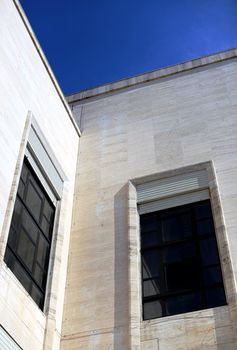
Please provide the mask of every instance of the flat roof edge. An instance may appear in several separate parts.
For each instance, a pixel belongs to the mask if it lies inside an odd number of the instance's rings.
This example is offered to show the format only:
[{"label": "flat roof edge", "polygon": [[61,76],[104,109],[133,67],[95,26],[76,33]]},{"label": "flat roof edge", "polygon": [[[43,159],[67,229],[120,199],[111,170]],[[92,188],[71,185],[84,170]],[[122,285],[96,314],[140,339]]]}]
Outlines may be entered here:
[{"label": "flat roof edge", "polygon": [[205,56],[174,65],[159,69],[135,76],[127,78],[117,81],[89,89],[84,90],[77,92],[79,93],[72,94],[66,97],[69,104],[74,102],[86,100],[92,98],[100,97],[108,93],[112,93],[126,88],[130,88],[139,84],[151,82],[157,79],[163,78],[183,72],[189,71],[193,69],[202,67],[213,64],[222,62],[233,58],[237,58],[237,48],[233,48],[228,50]]},{"label": "flat roof edge", "polygon": [[44,54],[36,37],[26,16],[22,7],[19,2],[19,0],[13,0],[13,2],[22,20],[31,39],[38,53],[53,84],[56,90],[58,95],[62,102],[71,121],[79,137],[80,135],[81,137],[81,132],[79,128],[74,119],[73,115],[66,99],[56,79]]}]

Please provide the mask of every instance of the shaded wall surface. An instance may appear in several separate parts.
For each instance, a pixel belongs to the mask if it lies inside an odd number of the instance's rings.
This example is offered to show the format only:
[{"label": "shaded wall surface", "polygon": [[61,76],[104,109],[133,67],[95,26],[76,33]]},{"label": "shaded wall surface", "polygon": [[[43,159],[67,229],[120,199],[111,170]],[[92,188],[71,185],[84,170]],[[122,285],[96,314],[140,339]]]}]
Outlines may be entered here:
[{"label": "shaded wall surface", "polygon": [[[133,88],[85,100],[73,101],[73,97],[69,97],[75,118],[82,129],[77,172],[68,268],[61,349],[65,350],[108,349],[194,350],[201,349],[236,350],[236,298],[235,279],[237,271],[237,245],[236,232],[237,218],[236,213],[237,203],[237,62],[234,58],[164,78]],[[158,319],[145,322],[141,320],[141,307],[135,315],[131,306],[135,298],[141,303],[139,292],[140,279],[136,279],[138,295],[131,295],[131,280],[129,256],[129,197],[128,180],[194,165],[204,162],[213,162],[223,216],[222,225],[226,228],[228,257],[221,256],[222,265],[225,258],[229,261],[229,270],[224,271],[224,280],[228,302],[227,306]],[[131,325],[137,316],[140,321],[134,325],[138,340],[132,341],[134,330]],[[219,238],[219,245],[224,245]]]},{"label": "shaded wall surface", "polygon": [[[11,0],[0,0],[0,7],[0,138],[0,158],[1,162],[0,175],[0,324],[24,350],[58,349],[59,348],[67,262],[76,164],[79,137],[71,121],[60,92],[55,87],[56,82],[49,76],[48,68],[39,53],[39,49],[31,36],[30,28],[24,23],[21,11],[18,7],[19,3]],[[3,261],[20,174],[31,124],[33,120],[38,126],[48,151],[50,150],[65,175],[62,198],[57,209],[57,227],[52,244],[53,249],[50,259],[50,275],[48,279],[50,285],[47,289],[46,304],[44,312],[40,310]]]}]

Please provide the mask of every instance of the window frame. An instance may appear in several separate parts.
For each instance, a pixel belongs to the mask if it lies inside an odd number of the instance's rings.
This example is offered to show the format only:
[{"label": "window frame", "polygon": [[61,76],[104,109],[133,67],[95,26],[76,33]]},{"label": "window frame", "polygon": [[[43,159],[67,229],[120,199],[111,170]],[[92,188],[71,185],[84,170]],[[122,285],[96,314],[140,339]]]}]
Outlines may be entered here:
[{"label": "window frame", "polygon": [[[214,162],[211,159],[200,163],[183,166],[180,168],[165,170],[163,172],[155,173],[134,178],[129,180],[124,188],[124,195],[122,196],[125,208],[127,209],[122,216],[124,221],[127,225],[128,255],[128,295],[129,295],[127,308],[129,313],[129,327],[130,343],[132,348],[139,347],[142,338],[146,337],[148,325],[154,327],[154,330],[158,331],[158,326],[169,321],[176,321],[182,328],[185,324],[187,317],[191,319],[198,317],[210,317],[210,314],[222,314],[223,312],[230,313],[231,317],[235,318],[235,306],[236,300],[235,296],[237,292],[233,267],[226,224],[223,210],[223,206],[219,190],[219,175],[217,175]],[[164,318],[153,319],[145,321],[142,318],[142,301],[141,278],[140,241],[139,207],[138,190],[138,186],[145,184],[152,181],[157,181],[161,179],[166,179],[177,175],[190,173],[201,170],[206,170],[208,177],[208,181],[207,186],[211,203],[218,247],[220,253],[221,267],[227,302],[227,305],[221,307],[191,312],[187,316],[179,315],[168,316]],[[121,200],[115,199],[115,204],[121,205]],[[121,220],[121,212],[116,220]]]},{"label": "window frame", "polygon": [[[203,310],[214,307],[227,305],[221,270],[219,254],[216,237],[210,200],[199,201],[166,209],[146,214],[142,214],[140,217],[140,227],[142,227],[141,222],[145,219],[150,216],[156,217],[156,221],[162,226],[162,219],[174,216],[174,212],[179,219],[179,212],[187,210],[191,221],[191,230],[192,234],[188,237],[159,243],[144,247],[142,241],[149,231],[145,232],[140,229],[141,245],[141,261],[143,261],[144,253],[149,252],[159,252],[158,254],[160,261],[160,276],[144,277],[143,272],[143,264],[141,264],[142,301],[142,310],[143,320],[150,320],[154,318],[160,318],[194,311]],[[173,290],[167,287],[167,291],[164,291],[167,283],[165,279],[165,269],[168,264],[167,262],[162,261],[162,256],[165,250],[183,246],[186,244],[193,244],[195,254],[195,258],[197,265],[199,277],[198,281],[198,285],[190,289],[186,288],[178,289],[177,287]],[[197,308],[191,308],[187,311],[175,312],[168,315],[165,305],[167,301],[166,300],[173,297],[181,297],[193,294],[200,294],[200,306]],[[209,218],[212,222],[213,227],[213,231],[198,236],[197,227],[198,219],[195,218],[195,208],[203,204],[205,205],[209,204],[209,209],[211,214]],[[216,246],[217,261],[215,264],[203,265],[202,266],[200,242],[213,238]],[[212,267],[216,267],[220,270],[221,281],[207,286],[204,285],[204,279],[201,275],[206,269]],[[144,288],[145,282],[160,278],[161,284],[163,287],[163,292],[157,293],[151,296],[144,296]],[[215,303],[214,306],[208,303],[205,293],[215,288],[221,288],[224,292],[224,302]],[[158,316],[150,317],[146,317],[144,305],[150,302],[157,302],[161,302],[162,314]]]},{"label": "window frame", "polygon": [[[50,309],[52,303],[55,303],[55,297],[52,299],[51,292],[55,293],[58,289],[56,270],[60,267],[60,257],[62,253],[60,245],[56,237],[63,234],[63,230],[61,214],[61,206],[67,202],[68,183],[68,179],[64,171],[44,133],[35,118],[30,109],[27,114],[19,148],[19,152],[16,160],[11,189],[3,224],[2,233],[3,240],[0,243],[0,255],[4,270],[10,279],[14,280],[15,285],[20,291],[26,295],[28,300],[32,302],[32,306],[42,313],[42,317],[50,315],[54,317]],[[4,257],[8,239],[12,217],[16,199],[20,178],[23,161],[26,155],[30,163],[40,180],[44,180],[43,186],[54,203],[56,208],[55,215],[55,219],[52,236],[52,243],[49,260],[48,275],[45,297],[44,307],[42,311],[31,298],[28,298],[28,293],[9,268],[4,261]],[[56,177],[60,180],[61,184],[59,188],[59,182],[56,183]],[[32,143],[32,134],[36,142]],[[42,151],[38,152],[39,148]]]},{"label": "window frame", "polygon": [[[45,297],[48,277],[49,265],[54,224],[55,220],[56,207],[53,203],[40,181],[37,175],[25,156],[22,167],[19,184],[12,217],[4,259],[5,262],[10,269],[41,310],[43,310],[45,302]],[[23,232],[34,247],[34,251],[31,272],[29,267],[18,252],[18,249],[22,240],[22,234]],[[43,200],[41,204],[39,219],[37,219],[27,202],[28,189],[30,185],[34,187],[36,191]],[[48,222],[49,226],[49,231],[50,239],[44,231],[42,227],[42,222],[43,217],[47,219],[43,213],[43,209],[46,201],[53,211],[53,218],[51,218],[51,222]],[[13,263],[17,263],[24,272],[27,277],[30,284],[29,288],[18,278],[13,270],[14,268]],[[29,218],[31,225],[33,224],[37,232],[35,242],[32,238],[31,235],[24,226],[23,219],[24,211]],[[45,247],[47,254],[45,258],[44,266],[43,268],[37,259],[39,249],[42,238],[47,242]],[[22,176],[26,168],[27,176],[25,183],[24,196],[19,193],[20,189],[20,182],[23,181]],[[17,203],[20,203],[20,219],[19,217],[16,229],[13,219],[14,220],[15,211]],[[39,304],[32,295],[34,287],[38,289],[42,296],[42,300]],[[40,286],[39,282],[34,275],[36,271],[36,266],[42,271],[42,285]],[[17,242],[15,247],[13,248],[10,241],[14,230]],[[12,262],[10,256],[14,259]],[[36,189],[37,185],[38,189]]]}]

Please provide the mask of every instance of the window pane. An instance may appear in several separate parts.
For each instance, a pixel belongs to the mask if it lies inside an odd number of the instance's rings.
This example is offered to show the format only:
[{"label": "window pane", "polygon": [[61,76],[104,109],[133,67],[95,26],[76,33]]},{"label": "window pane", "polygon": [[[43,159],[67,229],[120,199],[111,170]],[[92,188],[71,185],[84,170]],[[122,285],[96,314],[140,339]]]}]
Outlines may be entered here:
[{"label": "window pane", "polygon": [[44,296],[40,290],[33,284],[32,286],[32,290],[31,295],[34,300],[38,306],[42,309],[43,307]]},{"label": "window pane", "polygon": [[214,284],[217,283],[222,283],[222,275],[221,270],[219,266],[216,266],[212,267],[206,267],[203,271],[202,276],[203,274],[203,281],[205,286],[209,286]]},{"label": "window pane", "polygon": [[142,244],[143,248],[152,247],[150,246],[158,245],[161,241],[161,233],[157,232],[146,232],[148,233],[144,233],[141,238],[142,242]]},{"label": "window pane", "polygon": [[30,292],[31,288],[31,280],[29,276],[21,265],[16,259],[15,257],[7,247],[5,258],[6,263],[12,271],[16,277],[21,283],[27,291],[28,292]]},{"label": "window pane", "polygon": [[[210,203],[210,201],[205,201],[159,211],[150,215],[146,214],[146,220],[141,217],[141,242],[143,273],[143,314],[145,319],[177,314],[222,305],[226,303],[217,245]],[[142,230],[145,228],[146,232]]]},{"label": "window pane", "polygon": [[43,269],[36,263],[34,272],[34,276],[35,280],[40,287],[43,288],[45,283],[45,273]]},{"label": "window pane", "polygon": [[165,248],[164,247],[163,254],[163,262],[166,263],[176,262],[185,261],[188,263],[190,260],[190,264],[192,262],[196,255],[196,248],[194,243],[190,241],[190,243],[179,244]]},{"label": "window pane", "polygon": [[174,216],[167,218],[162,221],[162,230],[163,240],[166,242],[176,240],[180,240],[184,238],[186,238],[192,235],[192,226],[191,219],[188,212],[188,214],[187,215],[183,214]]},{"label": "window pane", "polygon": [[48,262],[48,258],[49,248],[48,243],[45,238],[44,238],[42,234],[39,239],[38,249],[37,254],[37,259],[38,263],[42,266],[43,270],[45,268]]},{"label": "window pane", "polygon": [[13,215],[12,220],[12,225],[13,225],[15,229],[17,229],[20,223],[21,219],[21,217],[22,205],[19,199],[16,199]]},{"label": "window pane", "polygon": [[211,206],[209,202],[207,202],[195,206],[195,215],[198,220],[207,218],[211,218],[212,217]]},{"label": "window pane", "polygon": [[23,182],[26,183],[27,176],[28,172],[27,165],[26,167],[25,162],[22,167],[21,176],[22,177],[20,177]]},{"label": "window pane", "polygon": [[215,229],[214,231],[214,226],[213,221],[209,219],[210,220],[205,220],[197,222],[197,233],[200,235],[209,234],[214,233]]},{"label": "window pane", "polygon": [[47,200],[48,199],[45,199],[43,212],[49,223],[53,220],[54,212],[54,210],[50,205]]},{"label": "window pane", "polygon": [[152,301],[150,302],[145,302],[144,305],[144,318],[145,320],[149,319],[158,318],[162,316],[163,315],[162,308],[162,301]]},{"label": "window pane", "polygon": [[28,213],[25,209],[23,209],[22,220],[22,225],[24,229],[28,234],[31,238],[36,245],[36,243],[38,235],[38,229],[33,219]]},{"label": "window pane", "polygon": [[22,198],[23,198],[25,189],[25,185],[21,179],[20,178],[18,189],[18,195]]},{"label": "window pane", "polygon": [[211,239],[202,240],[201,239],[199,243],[201,256],[202,264],[205,266],[215,264],[219,264],[218,250],[215,238],[209,238]]},{"label": "window pane", "polygon": [[144,232],[154,231],[158,230],[158,224],[157,217],[158,216],[149,214],[150,215],[142,215],[140,218],[140,222],[141,230],[144,234]]},{"label": "window pane", "polygon": [[159,281],[159,279],[151,279],[153,280],[148,280],[143,282],[143,293],[144,297],[146,297],[160,294],[162,290]]},{"label": "window pane", "polygon": [[189,294],[168,298],[166,302],[166,309],[167,315],[172,315],[179,314],[196,310],[203,308],[203,306],[201,300],[201,294],[198,292],[190,294]]},{"label": "window pane", "polygon": [[50,238],[51,233],[50,226],[50,225],[46,218],[43,216],[42,218],[41,227],[44,233],[47,238]]},{"label": "window pane", "polygon": [[159,274],[160,269],[159,266],[159,254],[158,250],[151,250],[153,251],[144,252],[142,257],[143,273],[143,278],[147,278],[160,275]]},{"label": "window pane", "polygon": [[215,288],[207,290],[206,295],[207,303],[207,307],[215,307],[220,306],[226,304],[226,301],[224,289],[223,287],[217,287],[219,288]]},{"label": "window pane", "polygon": [[27,191],[26,201],[27,205],[31,212],[33,214],[37,221],[39,221],[41,211],[42,203],[42,199],[39,194],[33,186],[32,183],[29,183],[29,185]]},{"label": "window pane", "polygon": [[21,230],[19,240],[17,251],[18,256],[19,256],[24,263],[25,267],[26,266],[31,272],[32,270],[34,259],[35,247],[34,245],[24,230]]},{"label": "window pane", "polygon": [[[48,198],[42,187],[38,184],[38,180],[35,174],[32,170],[26,159],[25,159],[18,189],[17,197],[14,208],[14,212],[11,225],[4,259],[7,265],[12,271],[41,309],[43,308],[44,294],[46,285],[49,255],[55,209]],[[40,225],[40,221],[43,216],[44,220]],[[22,196],[23,192],[23,188],[25,188],[24,196]],[[42,208],[44,203],[44,208]]]},{"label": "window pane", "polygon": [[13,225],[10,229],[8,240],[8,244],[15,253],[17,247],[18,237],[17,233],[13,227]]},{"label": "window pane", "polygon": [[165,276],[166,280],[167,290],[183,290],[187,289],[192,290],[196,288],[200,285],[200,278],[196,259],[194,257],[194,259],[186,261],[177,262],[173,264],[169,264],[165,266],[164,270],[165,272]]}]

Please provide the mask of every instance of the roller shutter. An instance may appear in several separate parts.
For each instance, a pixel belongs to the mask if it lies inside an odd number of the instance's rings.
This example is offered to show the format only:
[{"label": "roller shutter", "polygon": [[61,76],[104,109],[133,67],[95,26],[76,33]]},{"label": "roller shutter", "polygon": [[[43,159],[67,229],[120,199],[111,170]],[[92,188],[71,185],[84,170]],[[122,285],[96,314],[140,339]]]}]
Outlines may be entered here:
[{"label": "roller shutter", "polygon": [[207,199],[209,198],[208,179],[206,170],[201,170],[203,171],[198,171],[175,176],[145,183],[137,186],[137,193],[139,213],[142,214],[156,211],[168,208],[182,205]]}]

